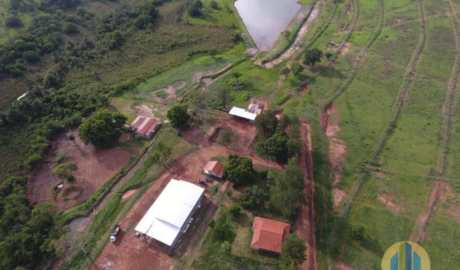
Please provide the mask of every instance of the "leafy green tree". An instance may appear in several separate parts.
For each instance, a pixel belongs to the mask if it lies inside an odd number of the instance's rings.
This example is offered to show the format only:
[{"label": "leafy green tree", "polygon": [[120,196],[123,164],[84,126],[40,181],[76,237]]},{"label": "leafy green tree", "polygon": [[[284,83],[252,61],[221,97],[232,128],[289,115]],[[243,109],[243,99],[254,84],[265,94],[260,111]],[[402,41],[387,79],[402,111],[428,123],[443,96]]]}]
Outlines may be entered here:
[{"label": "leafy green tree", "polygon": [[14,15],[10,16],[8,16],[5,23],[5,26],[11,28],[16,28],[24,26],[20,18]]},{"label": "leafy green tree", "polygon": [[281,69],[280,72],[281,75],[288,75],[291,70],[287,67],[285,67]]},{"label": "leafy green tree", "polygon": [[315,49],[309,50],[307,50],[304,56],[304,63],[305,65],[309,65],[313,67],[315,64],[321,62],[321,58],[323,57],[323,52],[320,50],[316,48]]},{"label": "leafy green tree", "polygon": [[187,111],[187,107],[180,105],[174,105],[168,110],[167,114],[167,118],[170,120],[171,124],[174,128],[183,129],[188,126],[189,122],[191,118]]},{"label": "leafy green tree", "polygon": [[243,76],[241,73],[237,72],[233,72],[232,75],[237,83],[238,81],[239,83],[238,79]]},{"label": "leafy green tree", "polygon": [[72,172],[76,171],[78,168],[77,164],[74,162],[71,162],[67,163],[63,163],[59,165],[54,169],[53,174],[55,176],[63,180],[68,179],[68,180],[73,179],[72,176]]},{"label": "leafy green tree", "polygon": [[365,235],[365,231],[364,227],[360,225],[355,225],[357,226],[350,226],[349,229],[349,233],[352,239],[356,240],[357,241],[361,241],[363,240]]},{"label": "leafy green tree", "polygon": [[301,147],[301,144],[299,140],[295,138],[291,138],[287,141],[288,157],[293,157],[297,155],[300,151]]},{"label": "leafy green tree", "polygon": [[72,23],[68,22],[66,22],[63,27],[63,29],[64,33],[69,34],[75,34],[79,33],[79,31],[76,25]]},{"label": "leafy green tree", "polygon": [[233,183],[237,187],[243,185],[248,184],[253,182],[255,177],[256,177],[256,173],[253,167],[253,164],[251,158],[241,157],[237,155],[230,155],[228,159],[228,164],[224,168],[224,173],[229,181]]},{"label": "leafy green tree", "polygon": [[299,265],[303,263],[306,259],[305,251],[307,250],[303,239],[297,235],[292,233],[287,235],[283,241],[281,249],[281,253],[280,260],[282,265],[288,265],[286,266],[292,265],[288,269],[296,269],[291,267],[294,265]]},{"label": "leafy green tree", "polygon": [[296,61],[291,64],[291,69],[294,75],[297,76],[304,71],[304,67],[301,65]]},{"label": "leafy green tree", "polygon": [[298,166],[296,158],[291,158],[286,166],[285,170],[282,175],[275,180],[275,185],[271,191],[271,203],[278,209],[282,212],[283,216],[291,220],[295,220],[296,219],[301,208],[305,201],[304,189],[305,191],[304,173],[303,169]]},{"label": "leafy green tree", "polygon": [[283,114],[279,120],[278,123],[278,130],[283,131],[284,131],[291,125],[292,121],[290,117],[286,114]]},{"label": "leafy green tree", "polygon": [[217,98],[222,106],[223,106],[225,109],[227,105],[231,98],[231,90],[227,87],[221,87],[217,92]]},{"label": "leafy green tree", "polygon": [[188,14],[193,17],[199,17],[203,15],[202,11],[203,5],[203,4],[200,0],[196,0],[189,6],[188,10]]},{"label": "leafy green tree", "polygon": [[210,4],[211,8],[216,9],[216,10],[220,9],[220,8],[217,2],[215,1],[211,1]]},{"label": "leafy green tree", "polygon": [[40,55],[35,51],[27,51],[23,53],[23,55],[24,59],[29,63],[35,63],[39,61],[40,59]]},{"label": "leafy green tree", "polygon": [[26,167],[32,167],[39,163],[42,159],[42,156],[40,154],[36,153],[35,153],[26,158],[26,159],[23,164]]},{"label": "leafy green tree", "polygon": [[234,239],[236,235],[236,234],[230,223],[230,220],[226,214],[224,214],[219,217],[215,223],[213,228],[212,229],[212,234],[215,239],[222,242],[227,241],[231,243]]},{"label": "leafy green tree", "polygon": [[242,193],[238,199],[238,200],[241,205],[242,206],[247,209],[252,209],[259,205],[263,203],[267,200],[267,196],[265,192],[260,188],[256,186],[253,186],[248,188]]},{"label": "leafy green tree", "polygon": [[228,207],[227,211],[232,217],[236,217],[240,214],[241,210],[241,208],[238,203],[234,203],[232,204]]},{"label": "leafy green tree", "polygon": [[288,156],[288,148],[287,143],[289,139],[287,135],[283,132],[278,132],[266,140],[263,146],[264,149],[268,155],[276,158],[277,160],[282,162],[287,160]]},{"label": "leafy green tree", "polygon": [[171,147],[170,147],[165,144],[161,142],[158,142],[153,148],[153,155],[152,155],[155,159],[161,163],[163,163],[169,159],[172,153],[172,151]]},{"label": "leafy green tree", "polygon": [[273,135],[275,132],[278,124],[278,120],[272,110],[265,110],[260,114],[258,115],[255,121],[255,125],[257,130],[259,134],[265,137],[269,137]]},{"label": "leafy green tree", "polygon": [[109,147],[113,144],[116,139],[118,134],[117,129],[120,129],[126,122],[127,118],[120,113],[111,113],[104,109],[96,112],[93,117],[88,118],[83,121],[79,128],[79,136],[84,143],[87,144],[91,143],[97,147],[103,148],[104,147]]}]

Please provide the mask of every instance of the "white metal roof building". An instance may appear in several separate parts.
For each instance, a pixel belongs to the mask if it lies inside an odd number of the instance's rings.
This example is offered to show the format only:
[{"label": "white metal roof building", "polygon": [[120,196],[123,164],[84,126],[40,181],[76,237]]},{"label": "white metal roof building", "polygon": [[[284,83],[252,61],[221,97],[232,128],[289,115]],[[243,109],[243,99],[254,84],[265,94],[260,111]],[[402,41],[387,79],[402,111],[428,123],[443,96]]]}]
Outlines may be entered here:
[{"label": "white metal roof building", "polygon": [[258,114],[252,113],[242,108],[237,107],[233,107],[230,111],[229,114],[232,116],[236,116],[242,118],[247,119],[253,122],[256,119],[257,115]]},{"label": "white metal roof building", "polygon": [[191,221],[191,217],[200,204],[204,194],[204,189],[186,181],[171,179],[171,180],[144,216],[135,229],[135,230],[159,241],[171,247],[175,246],[180,237],[186,230]]}]

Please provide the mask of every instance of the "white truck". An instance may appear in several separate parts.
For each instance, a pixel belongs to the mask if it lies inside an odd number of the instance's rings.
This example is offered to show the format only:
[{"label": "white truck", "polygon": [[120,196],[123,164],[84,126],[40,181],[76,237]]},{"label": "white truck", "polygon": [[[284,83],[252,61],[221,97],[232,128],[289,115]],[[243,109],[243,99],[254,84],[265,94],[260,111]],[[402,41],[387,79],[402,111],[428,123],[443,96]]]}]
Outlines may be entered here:
[{"label": "white truck", "polygon": [[115,226],[111,234],[110,239],[111,242],[115,242],[117,240],[117,236],[120,230],[120,225],[115,225]]}]

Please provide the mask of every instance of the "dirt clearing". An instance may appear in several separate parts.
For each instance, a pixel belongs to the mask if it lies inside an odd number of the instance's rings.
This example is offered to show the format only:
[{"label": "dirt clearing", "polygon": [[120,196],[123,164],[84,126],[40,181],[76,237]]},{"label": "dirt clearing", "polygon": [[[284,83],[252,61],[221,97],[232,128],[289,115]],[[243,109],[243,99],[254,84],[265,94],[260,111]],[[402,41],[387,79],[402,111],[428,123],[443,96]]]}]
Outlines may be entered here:
[{"label": "dirt clearing", "polygon": [[[100,187],[104,183],[128,163],[131,155],[120,148],[108,149],[97,149],[91,145],[86,146],[79,138],[77,130],[71,130],[76,137],[74,142],[67,139],[65,132],[60,134],[53,143],[53,147],[51,153],[46,160],[34,169],[29,176],[28,185],[28,195],[32,204],[46,202],[56,204],[60,210],[68,209],[76,204],[84,201]],[[72,183],[68,183],[52,175],[52,172],[57,165],[54,161],[60,156],[66,156],[61,163],[74,162],[78,165],[77,171],[73,172],[75,179]],[[75,185],[83,187],[83,191],[81,195],[78,199],[65,201],[62,198],[63,189]],[[63,181],[65,185],[57,196],[57,200],[52,199],[52,188],[56,186]]]},{"label": "dirt clearing", "polygon": [[[169,250],[161,246],[154,240],[145,241],[134,237],[134,228],[159,195],[170,179],[181,179],[198,185],[198,179],[203,178],[202,171],[203,167],[212,157],[233,154],[248,156],[252,153],[251,141],[255,138],[255,127],[247,121],[239,121],[235,119],[226,119],[219,122],[219,126],[228,128],[235,132],[239,133],[238,139],[227,147],[217,144],[210,140],[207,133],[193,126],[182,133],[182,137],[188,142],[199,145],[201,149],[176,159],[170,168],[163,172],[161,176],[156,180],[149,189],[130,210],[127,215],[120,223],[123,233],[119,240],[114,244],[108,243],[91,269],[123,270],[128,269],[171,269],[174,257],[190,256],[192,250],[198,243],[207,227],[207,223],[217,208],[214,202],[210,198],[209,187],[205,187],[205,193],[207,198],[197,212],[196,217],[188,231],[182,238],[183,242],[178,246],[176,255],[171,256]],[[255,166],[269,167],[283,169],[279,164],[271,163],[258,157],[252,157]],[[229,184],[222,184],[220,189],[224,191]],[[223,182],[213,181],[211,185],[221,184]],[[128,196],[128,192],[122,196]],[[125,228],[130,228],[127,232]]]},{"label": "dirt clearing", "polygon": [[389,207],[394,211],[396,212],[400,212],[402,209],[402,207],[396,204],[391,194],[387,192],[381,192],[379,196],[378,197],[380,201],[381,201]]}]

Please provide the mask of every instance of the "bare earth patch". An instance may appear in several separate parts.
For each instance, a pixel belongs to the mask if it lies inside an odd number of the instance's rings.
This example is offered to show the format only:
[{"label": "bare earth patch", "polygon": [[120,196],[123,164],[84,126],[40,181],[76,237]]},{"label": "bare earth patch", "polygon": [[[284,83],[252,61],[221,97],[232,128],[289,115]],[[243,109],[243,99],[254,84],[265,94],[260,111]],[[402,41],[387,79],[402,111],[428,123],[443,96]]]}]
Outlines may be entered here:
[{"label": "bare earth patch", "polygon": [[[209,187],[205,187],[205,193],[207,198],[202,205],[188,232],[184,235],[175,255],[171,255],[169,251],[152,240],[145,241],[134,237],[134,230],[125,231],[128,226],[135,227],[159,195],[171,178],[184,180],[196,184],[198,179],[202,178],[202,168],[211,157],[234,154],[246,156],[250,153],[247,142],[251,141],[254,135],[254,126],[247,122],[229,121],[222,121],[217,125],[225,125],[237,132],[241,133],[239,137],[243,137],[243,146],[235,147],[238,151],[234,151],[231,147],[226,147],[210,141],[207,133],[192,127],[182,133],[183,138],[191,143],[199,143],[201,149],[187,155],[181,156],[175,160],[170,168],[164,171],[160,177],[156,179],[149,189],[130,210],[125,218],[120,222],[122,234],[115,244],[107,244],[91,269],[111,269],[115,270],[134,269],[152,269],[153,264],[156,269],[164,270],[171,269],[174,258],[185,257],[190,255],[208,227],[207,223],[214,212],[209,210],[218,208],[214,201],[209,199],[210,195]],[[270,163],[254,155],[253,159],[254,165],[281,169],[283,168],[274,162]],[[224,190],[229,186],[226,182],[220,189]],[[243,151],[239,151],[240,147]]]},{"label": "bare earth patch", "polygon": [[[53,147],[51,153],[44,162],[37,166],[30,174],[28,180],[28,195],[32,204],[46,202],[57,205],[60,210],[68,209],[76,204],[84,201],[124,166],[126,165],[130,158],[130,154],[120,148],[108,149],[97,149],[91,145],[86,146],[79,138],[76,130],[71,131],[76,135],[75,143],[67,139],[65,132],[60,134],[53,143]],[[53,170],[58,165],[54,163],[59,153],[65,152],[67,156],[62,163],[75,162],[79,169],[73,173],[75,179],[72,183],[64,185],[64,189],[72,184],[83,187],[83,191],[80,197],[76,200],[62,201],[62,190],[58,195],[57,200],[54,200],[51,193],[52,187],[63,181],[52,175]]]},{"label": "bare earth patch", "polygon": [[121,135],[118,140],[120,142],[126,142],[130,140],[131,138],[131,133],[128,133]]},{"label": "bare earth patch", "polygon": [[379,196],[378,197],[382,202],[388,206],[393,210],[396,212],[400,212],[402,209],[402,207],[397,205],[394,200],[391,194],[387,192],[381,192]]},{"label": "bare earth patch", "polygon": [[[152,91],[151,95],[154,101],[160,104],[167,104],[176,99],[177,97],[176,91],[183,89],[187,85],[185,81],[183,81],[176,85],[171,85],[165,88],[159,89]],[[162,98],[157,96],[156,93],[161,91],[168,95],[167,96],[166,98]],[[148,115],[149,116],[152,114]]]},{"label": "bare earth patch", "polygon": [[123,200],[127,199],[133,195],[138,189],[132,189],[134,190],[130,190],[124,193],[122,196],[121,200]]},{"label": "bare earth patch", "polygon": [[334,200],[334,208],[337,212],[338,211],[341,201],[343,200],[346,195],[345,191],[342,190],[337,188],[334,188],[333,192]]},{"label": "bare earth patch", "polygon": [[307,94],[309,89],[308,86],[304,84],[305,85],[301,85],[300,89],[301,89],[299,93],[302,95]]},{"label": "bare earth patch", "polygon": [[146,105],[138,105],[137,107],[136,105],[137,114],[139,115],[148,117],[152,116],[152,109],[150,108]]},{"label": "bare earth patch", "polygon": [[429,199],[428,204],[424,213],[417,219],[412,232],[410,238],[413,242],[421,242],[424,238],[427,225],[428,221],[431,216],[433,212],[435,203],[439,196],[440,191],[441,189],[442,183],[438,181],[436,181],[433,189],[430,195]]}]

